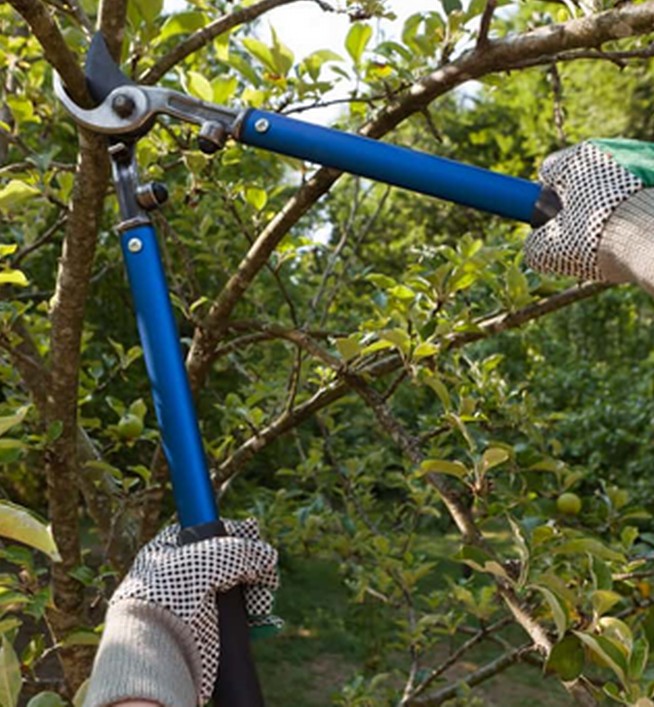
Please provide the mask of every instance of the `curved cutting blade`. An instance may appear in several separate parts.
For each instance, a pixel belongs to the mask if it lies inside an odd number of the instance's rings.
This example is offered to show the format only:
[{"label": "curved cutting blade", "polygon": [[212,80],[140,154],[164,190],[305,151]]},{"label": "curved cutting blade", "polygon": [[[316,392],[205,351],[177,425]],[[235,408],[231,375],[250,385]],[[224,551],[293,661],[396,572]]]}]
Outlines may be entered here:
[{"label": "curved cutting blade", "polygon": [[85,74],[89,92],[94,100],[100,103],[116,88],[127,85],[137,85],[122,72],[111,56],[104,38],[99,32],[94,35],[87,55],[85,67]]}]

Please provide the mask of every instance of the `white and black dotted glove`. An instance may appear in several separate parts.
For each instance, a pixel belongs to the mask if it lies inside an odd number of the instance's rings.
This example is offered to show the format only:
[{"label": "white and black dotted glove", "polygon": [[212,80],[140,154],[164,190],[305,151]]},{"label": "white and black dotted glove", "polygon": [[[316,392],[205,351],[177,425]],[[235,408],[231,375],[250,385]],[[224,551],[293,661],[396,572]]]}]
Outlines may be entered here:
[{"label": "white and black dotted glove", "polygon": [[[261,540],[257,523],[253,518],[242,522],[223,520],[227,536],[211,538],[190,544],[180,545],[180,528],[177,524],[167,528],[140,550],[128,573],[112,597],[109,605],[105,632],[111,635],[102,641],[96,662],[101,664],[93,672],[90,691],[102,692],[109,681],[123,682],[130,687],[119,687],[122,692],[141,693],[123,695],[130,698],[151,699],[165,705],[197,704],[207,701],[212,693],[217,676],[220,657],[219,622],[216,593],[228,591],[237,585],[242,585],[246,611],[254,625],[279,624],[281,620],[271,616],[274,590],[278,587],[277,554],[273,547]],[[125,656],[131,651],[136,661],[140,660],[139,641],[143,642],[143,651],[148,650],[151,640],[147,631],[161,632],[161,644],[165,643],[164,628],[167,634],[173,634],[188,669],[194,689],[189,702],[180,702],[186,698],[172,696],[176,686],[171,684],[163,698],[157,691],[162,685],[141,685],[135,677],[116,674],[129,672],[129,666],[107,667],[121,648]],[[168,674],[177,668],[175,658],[170,658],[168,667],[160,667],[159,677],[148,682],[166,682]],[[85,706],[111,704],[104,696],[85,702]],[[126,612],[131,626],[136,615],[141,624],[131,631],[124,625]],[[107,658],[102,658],[103,643],[113,644],[118,641],[124,644],[111,652],[111,645],[106,647]],[[125,639],[115,637],[121,632],[125,635]],[[162,657],[154,655],[154,660],[161,662]],[[150,670],[140,665],[138,671]]]},{"label": "white and black dotted glove", "polygon": [[637,282],[650,291],[654,291],[654,189],[648,188],[654,186],[654,145],[639,140],[589,140],[553,154],[545,160],[540,171],[541,182],[555,190],[562,203],[562,209],[555,217],[529,235],[525,244],[525,260],[532,268],[545,272],[573,276],[579,279],[612,282]]}]

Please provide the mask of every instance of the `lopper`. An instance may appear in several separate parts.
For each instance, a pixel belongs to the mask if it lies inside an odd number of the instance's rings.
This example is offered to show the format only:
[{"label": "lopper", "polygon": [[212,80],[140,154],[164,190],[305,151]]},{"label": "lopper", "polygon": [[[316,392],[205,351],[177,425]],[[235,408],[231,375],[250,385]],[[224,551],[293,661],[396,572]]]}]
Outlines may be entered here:
[{"label": "lopper", "polygon": [[[139,86],[125,76],[112,59],[101,34],[94,36],[85,64],[88,89],[98,106],[85,110],[70,99],[59,77],[55,74],[55,93],[75,121],[88,130],[107,135],[113,175],[121,216],[118,229],[158,422],[171,477],[174,496],[185,543],[224,534],[206,460],[154,228],[148,213],[166,201],[166,188],[160,183],[140,184],[135,156],[136,141],[149,131],[160,114],[199,126],[198,147],[209,155],[224,147],[227,139],[308,161],[527,223],[537,228],[550,220],[562,208],[558,196],[550,187],[424,153],[255,109],[232,110],[165,88]],[[240,588],[218,596],[221,639],[221,662],[213,699],[222,707],[257,707],[264,704],[249,646],[246,617]]]}]

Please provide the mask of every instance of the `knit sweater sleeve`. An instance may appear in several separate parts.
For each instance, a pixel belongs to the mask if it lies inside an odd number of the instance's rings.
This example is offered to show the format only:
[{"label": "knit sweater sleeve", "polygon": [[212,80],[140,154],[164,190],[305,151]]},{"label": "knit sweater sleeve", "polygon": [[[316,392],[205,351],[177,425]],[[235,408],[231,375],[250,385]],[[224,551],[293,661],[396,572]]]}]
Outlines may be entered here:
[{"label": "knit sweater sleeve", "polygon": [[163,707],[197,707],[201,670],[200,659],[189,627],[163,607],[142,601],[133,599],[121,601],[110,607],[107,613],[104,633],[98,650],[83,707],[107,707],[131,699],[149,700]]},{"label": "knit sweater sleeve", "polygon": [[605,279],[610,282],[631,282],[636,283],[654,296],[654,189],[650,188],[638,192],[625,201],[616,209],[607,222],[600,241],[598,255],[598,265]]}]

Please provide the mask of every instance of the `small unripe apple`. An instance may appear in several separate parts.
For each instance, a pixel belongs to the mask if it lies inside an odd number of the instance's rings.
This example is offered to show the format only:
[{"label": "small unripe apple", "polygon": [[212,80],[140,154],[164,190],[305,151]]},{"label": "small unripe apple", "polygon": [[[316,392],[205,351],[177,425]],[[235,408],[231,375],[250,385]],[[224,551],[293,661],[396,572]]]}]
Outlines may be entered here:
[{"label": "small unripe apple", "polygon": [[121,417],[118,423],[117,428],[118,433],[121,438],[129,440],[134,440],[141,436],[144,428],[144,424],[140,417],[131,413],[127,413]]},{"label": "small unripe apple", "polygon": [[582,507],[582,501],[575,493],[569,492],[565,492],[558,497],[556,504],[559,512],[565,515],[575,516],[578,515]]}]

